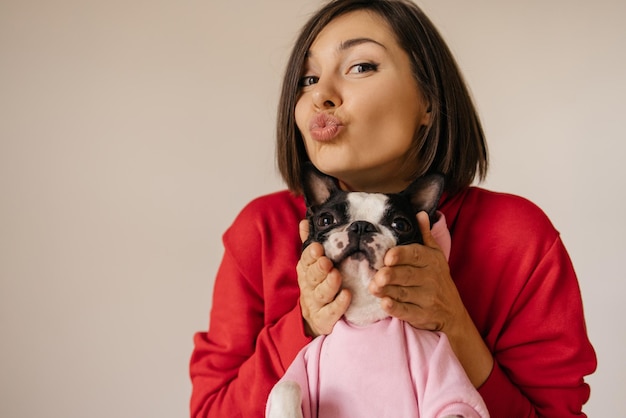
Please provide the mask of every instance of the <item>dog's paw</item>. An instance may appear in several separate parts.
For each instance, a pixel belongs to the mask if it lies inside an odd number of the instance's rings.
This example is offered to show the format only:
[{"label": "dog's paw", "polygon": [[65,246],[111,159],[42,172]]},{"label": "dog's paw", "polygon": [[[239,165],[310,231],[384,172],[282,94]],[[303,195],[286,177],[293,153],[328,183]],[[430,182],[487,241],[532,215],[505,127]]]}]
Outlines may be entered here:
[{"label": "dog's paw", "polygon": [[290,381],[283,381],[276,384],[272,390],[268,399],[268,403],[266,413],[266,418],[303,418],[301,403],[302,399],[300,386],[296,382]]}]

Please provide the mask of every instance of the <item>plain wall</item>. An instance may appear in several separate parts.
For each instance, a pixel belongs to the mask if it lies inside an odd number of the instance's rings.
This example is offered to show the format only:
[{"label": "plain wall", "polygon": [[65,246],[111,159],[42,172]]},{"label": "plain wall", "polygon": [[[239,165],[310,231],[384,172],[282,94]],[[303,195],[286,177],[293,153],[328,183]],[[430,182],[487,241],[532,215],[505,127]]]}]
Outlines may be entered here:
[{"label": "plain wall", "polygon": [[[320,3],[312,0],[104,1],[52,0],[0,0],[0,417],[185,417],[190,389],[187,369],[193,333],[207,328],[213,278],[222,254],[221,236],[239,210],[253,197],[282,188],[274,163],[274,124],[279,87],[286,58],[299,26]],[[626,416],[626,362],[622,353],[626,344],[626,285],[620,261],[625,255],[625,131],[626,1],[543,0],[508,2],[497,0],[424,0],[420,1],[453,49],[475,97],[488,136],[492,165],[486,188],[523,195],[541,206],[561,232],[579,275],[590,336],[599,356],[599,370],[589,378],[593,394],[585,410],[591,416]]]}]

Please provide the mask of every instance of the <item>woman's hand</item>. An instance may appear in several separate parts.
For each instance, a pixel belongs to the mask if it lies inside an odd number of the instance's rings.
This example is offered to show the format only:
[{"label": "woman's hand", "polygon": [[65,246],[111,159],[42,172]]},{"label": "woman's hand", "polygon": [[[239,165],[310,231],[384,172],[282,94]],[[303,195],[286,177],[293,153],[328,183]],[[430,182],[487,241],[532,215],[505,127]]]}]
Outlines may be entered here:
[{"label": "woman's hand", "polygon": [[415,328],[441,331],[446,334],[455,353],[475,387],[479,387],[488,377],[493,366],[493,358],[464,306],[459,293],[451,277],[448,263],[444,254],[432,236],[428,216],[425,212],[419,212],[417,218],[424,245],[417,244],[394,247],[387,252],[384,259],[384,267],[379,270],[370,284],[369,291],[374,295],[381,298],[381,307],[390,315],[406,321]]},{"label": "woman's hand", "polygon": [[416,328],[429,330],[446,331],[456,326],[456,322],[465,313],[465,308],[450,274],[448,263],[444,254],[432,236],[428,216],[422,211],[417,217],[424,245],[415,244],[394,247],[388,251],[384,258],[384,267],[379,270],[370,284],[369,291],[374,295],[382,299],[381,306],[391,315],[406,321]]},{"label": "woman's hand", "polygon": [[[336,323],[346,311],[350,303],[351,294],[345,289],[341,290],[341,276],[339,272],[333,265],[332,261],[324,256],[324,248],[318,243],[312,243],[304,249],[297,265],[298,282],[300,289],[300,301],[306,334],[312,337],[329,334]],[[300,236],[303,242],[307,239],[309,226],[308,221],[302,220],[299,226]]]}]

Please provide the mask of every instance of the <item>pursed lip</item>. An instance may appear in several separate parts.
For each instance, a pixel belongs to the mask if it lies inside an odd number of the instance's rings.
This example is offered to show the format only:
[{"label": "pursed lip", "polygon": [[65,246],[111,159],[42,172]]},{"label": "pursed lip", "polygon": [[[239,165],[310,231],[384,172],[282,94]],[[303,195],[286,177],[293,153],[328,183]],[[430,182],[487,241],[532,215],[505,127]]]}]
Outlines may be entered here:
[{"label": "pursed lip", "polygon": [[340,119],[333,115],[326,113],[318,113],[311,121],[309,127],[312,139],[319,141],[329,141],[335,138],[343,128],[343,124]]}]

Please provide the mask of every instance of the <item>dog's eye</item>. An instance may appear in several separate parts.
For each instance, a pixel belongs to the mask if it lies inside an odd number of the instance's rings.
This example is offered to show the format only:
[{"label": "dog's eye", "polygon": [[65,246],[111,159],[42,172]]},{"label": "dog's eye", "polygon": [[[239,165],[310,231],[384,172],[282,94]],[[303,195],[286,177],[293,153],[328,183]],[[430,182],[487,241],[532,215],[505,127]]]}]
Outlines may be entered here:
[{"label": "dog's eye", "polygon": [[393,228],[397,231],[401,233],[406,233],[411,231],[412,230],[412,226],[409,220],[405,218],[401,217],[397,217],[392,221],[391,226]]},{"label": "dog's eye", "polygon": [[337,223],[335,217],[330,213],[323,213],[318,217],[317,222],[317,226],[322,228],[326,228],[331,226]]}]

